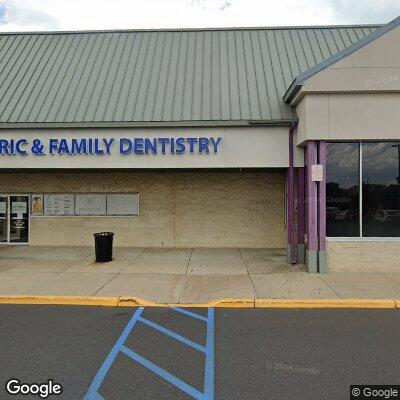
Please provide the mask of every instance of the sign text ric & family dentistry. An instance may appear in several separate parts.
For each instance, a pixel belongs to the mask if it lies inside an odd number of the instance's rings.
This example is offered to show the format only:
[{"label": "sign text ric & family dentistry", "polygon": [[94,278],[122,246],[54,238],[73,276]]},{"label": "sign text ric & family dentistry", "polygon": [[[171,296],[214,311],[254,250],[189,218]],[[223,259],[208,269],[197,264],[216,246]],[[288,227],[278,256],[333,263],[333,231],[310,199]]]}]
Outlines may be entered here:
[{"label": "sign text ric & family dentistry", "polygon": [[47,140],[36,138],[30,140],[25,138],[13,139],[0,139],[0,155],[26,155],[31,154],[40,156],[49,154],[52,155],[105,155],[117,152],[122,155],[161,154],[181,154],[186,153],[207,154],[212,153],[217,154],[222,138],[218,137],[160,137],[150,138],[137,137],[133,138],[122,138],[118,139],[110,138],[51,138]]}]

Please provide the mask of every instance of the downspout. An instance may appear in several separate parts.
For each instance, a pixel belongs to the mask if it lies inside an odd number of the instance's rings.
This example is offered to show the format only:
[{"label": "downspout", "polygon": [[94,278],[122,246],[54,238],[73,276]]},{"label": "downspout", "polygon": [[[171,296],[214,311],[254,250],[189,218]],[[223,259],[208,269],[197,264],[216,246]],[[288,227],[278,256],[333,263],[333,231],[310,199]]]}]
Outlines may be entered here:
[{"label": "downspout", "polygon": [[288,183],[288,245],[288,261],[292,264],[296,264],[297,262],[296,246],[295,239],[295,217],[294,206],[295,200],[294,195],[295,191],[294,174],[294,134],[297,129],[297,123],[292,123],[292,124],[289,130],[289,160]]}]

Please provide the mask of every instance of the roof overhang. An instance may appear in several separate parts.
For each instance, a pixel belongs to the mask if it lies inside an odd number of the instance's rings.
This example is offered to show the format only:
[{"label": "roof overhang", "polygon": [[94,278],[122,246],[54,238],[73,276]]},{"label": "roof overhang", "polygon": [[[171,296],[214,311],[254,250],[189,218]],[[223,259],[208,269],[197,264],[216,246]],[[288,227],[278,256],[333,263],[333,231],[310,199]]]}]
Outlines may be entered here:
[{"label": "roof overhang", "polygon": [[94,129],[115,128],[119,129],[128,128],[144,129],[149,128],[174,128],[178,129],[187,128],[224,128],[252,126],[290,126],[296,119],[280,119],[278,120],[229,120],[225,121],[221,120],[207,121],[161,121],[159,122],[149,121],[103,122],[43,122],[8,123],[0,123],[0,130],[13,129]]},{"label": "roof overhang", "polygon": [[355,43],[323,61],[299,75],[296,78],[292,83],[284,95],[283,99],[285,103],[291,103],[308,79],[353,53],[400,25],[400,16],[385,25],[384,25]]}]

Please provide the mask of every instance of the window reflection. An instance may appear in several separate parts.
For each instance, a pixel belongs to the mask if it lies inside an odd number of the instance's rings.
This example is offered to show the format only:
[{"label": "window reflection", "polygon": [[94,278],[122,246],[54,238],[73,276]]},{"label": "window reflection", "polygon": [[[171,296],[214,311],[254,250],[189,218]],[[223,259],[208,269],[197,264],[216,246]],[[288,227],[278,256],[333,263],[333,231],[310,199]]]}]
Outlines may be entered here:
[{"label": "window reflection", "polygon": [[362,165],[363,193],[363,236],[388,237],[396,237],[400,236],[400,142],[382,142],[378,143],[362,143],[363,159]]},{"label": "window reflection", "polygon": [[359,143],[327,143],[327,176],[326,199],[327,229],[327,236],[341,236],[346,237],[359,236]]}]

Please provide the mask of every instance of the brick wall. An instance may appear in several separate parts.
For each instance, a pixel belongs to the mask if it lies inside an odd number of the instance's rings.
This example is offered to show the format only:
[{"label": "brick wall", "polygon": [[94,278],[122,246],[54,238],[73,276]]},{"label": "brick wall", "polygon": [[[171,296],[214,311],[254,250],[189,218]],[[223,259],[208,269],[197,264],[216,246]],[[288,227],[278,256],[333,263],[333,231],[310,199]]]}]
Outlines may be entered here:
[{"label": "brick wall", "polygon": [[0,183],[3,193],[82,192],[115,192],[134,191],[140,193],[140,216],[134,217],[31,217],[30,245],[92,245],[92,232],[110,230],[116,233],[116,244],[121,246],[176,247],[285,247],[284,171],[269,171],[267,172],[69,172],[1,173]]}]

